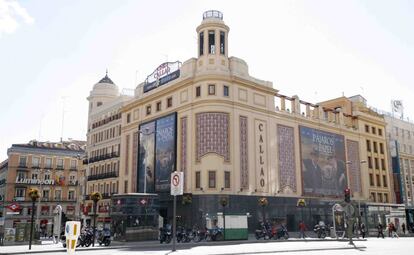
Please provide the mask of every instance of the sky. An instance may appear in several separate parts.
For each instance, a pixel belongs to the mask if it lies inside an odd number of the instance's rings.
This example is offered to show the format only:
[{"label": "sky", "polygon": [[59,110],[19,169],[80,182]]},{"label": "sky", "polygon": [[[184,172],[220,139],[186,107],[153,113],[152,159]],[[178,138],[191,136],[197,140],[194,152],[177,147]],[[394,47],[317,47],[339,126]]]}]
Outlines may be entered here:
[{"label": "sky", "polygon": [[406,0],[386,1],[382,0],[244,1],[202,1],[180,0],[171,1],[59,0],[0,0],[0,86],[2,97],[0,101],[0,160],[7,159],[7,149],[14,143],[25,143],[33,139],[44,141],[59,141],[61,137],[86,140],[88,102],[87,98],[94,84],[103,78],[107,68],[110,77],[119,87],[133,89],[162,62],[178,60],[182,62],[197,55],[197,36],[195,30],[202,20],[202,13],[207,10],[218,10],[223,13],[225,23],[230,27],[228,52],[230,56],[242,58],[248,63],[250,75],[263,80],[271,81],[279,93],[289,96],[297,95],[303,100],[314,103],[342,96],[362,95],[370,106],[391,112],[391,100],[403,100],[404,116],[414,120],[414,30],[414,1]]}]

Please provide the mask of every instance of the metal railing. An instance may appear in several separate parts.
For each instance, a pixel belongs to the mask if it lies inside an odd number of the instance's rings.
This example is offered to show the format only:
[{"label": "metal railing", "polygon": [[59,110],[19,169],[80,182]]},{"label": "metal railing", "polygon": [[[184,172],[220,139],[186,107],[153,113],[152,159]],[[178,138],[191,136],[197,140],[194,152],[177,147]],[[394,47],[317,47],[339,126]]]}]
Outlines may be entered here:
[{"label": "metal railing", "polygon": [[111,178],[116,177],[118,177],[118,171],[113,171],[109,172],[100,174],[90,175],[87,177],[87,180],[90,181],[101,179]]}]

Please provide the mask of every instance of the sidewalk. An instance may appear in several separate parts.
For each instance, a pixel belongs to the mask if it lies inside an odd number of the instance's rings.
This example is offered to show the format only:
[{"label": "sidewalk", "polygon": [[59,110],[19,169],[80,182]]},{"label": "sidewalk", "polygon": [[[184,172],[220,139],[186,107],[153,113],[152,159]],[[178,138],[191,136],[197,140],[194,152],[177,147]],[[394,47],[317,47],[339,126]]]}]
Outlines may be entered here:
[{"label": "sidewalk", "polygon": [[[337,242],[341,243],[349,241],[347,240],[327,238],[326,239],[310,238],[302,239],[294,238],[290,238],[287,240],[255,240],[254,235],[250,235],[248,240],[223,241],[219,242],[212,241],[210,242],[202,242],[196,243],[192,242],[186,243],[177,243],[177,249],[202,246],[208,246],[231,245],[255,243],[280,243],[303,242],[328,242],[330,243]],[[0,246],[0,254],[40,254],[49,253],[66,252],[61,243],[55,244],[49,240],[40,245],[38,244],[32,245],[32,250],[28,250],[28,245]],[[165,249],[171,246],[173,244],[161,244],[156,240],[152,241],[126,242],[112,241],[110,246],[100,246],[96,243],[94,247],[80,247],[75,250],[78,252],[87,251],[100,249],[104,250],[113,249],[123,249],[138,248],[143,250],[148,249],[155,249],[153,248]],[[367,241],[360,239],[354,239],[354,241]]]}]

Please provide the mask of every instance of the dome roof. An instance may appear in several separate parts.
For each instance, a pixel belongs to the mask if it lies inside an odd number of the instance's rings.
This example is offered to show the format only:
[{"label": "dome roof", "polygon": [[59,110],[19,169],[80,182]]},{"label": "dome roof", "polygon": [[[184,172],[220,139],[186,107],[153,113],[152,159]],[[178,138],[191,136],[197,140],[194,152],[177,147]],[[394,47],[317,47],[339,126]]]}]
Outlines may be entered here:
[{"label": "dome roof", "polygon": [[93,90],[91,91],[91,95],[97,95],[118,96],[119,92],[118,86],[108,77],[108,72],[106,72],[106,75],[97,83],[93,86]]}]

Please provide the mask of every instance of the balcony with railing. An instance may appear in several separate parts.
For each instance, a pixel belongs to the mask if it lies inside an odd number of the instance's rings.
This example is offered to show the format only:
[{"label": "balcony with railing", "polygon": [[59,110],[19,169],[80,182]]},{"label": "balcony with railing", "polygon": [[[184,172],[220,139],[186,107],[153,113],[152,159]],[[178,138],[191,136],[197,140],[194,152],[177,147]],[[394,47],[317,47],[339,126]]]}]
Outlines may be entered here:
[{"label": "balcony with railing", "polygon": [[83,164],[93,163],[96,162],[108,159],[119,157],[119,152],[111,152],[113,153],[109,153],[102,155],[88,158],[90,159],[84,159],[83,162]]},{"label": "balcony with railing", "polygon": [[105,173],[90,175],[86,178],[88,179],[86,180],[90,181],[102,179],[118,177],[118,171],[113,171]]},{"label": "balcony with railing", "polygon": [[76,180],[69,180],[68,185],[69,186],[78,186],[79,182]]}]

